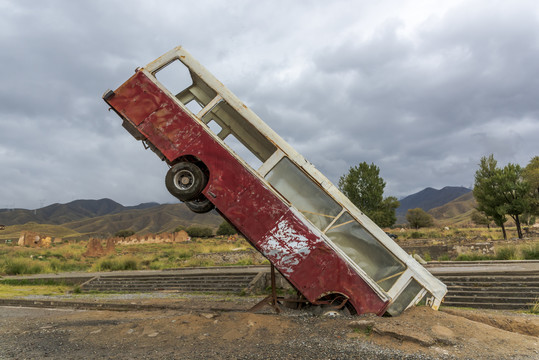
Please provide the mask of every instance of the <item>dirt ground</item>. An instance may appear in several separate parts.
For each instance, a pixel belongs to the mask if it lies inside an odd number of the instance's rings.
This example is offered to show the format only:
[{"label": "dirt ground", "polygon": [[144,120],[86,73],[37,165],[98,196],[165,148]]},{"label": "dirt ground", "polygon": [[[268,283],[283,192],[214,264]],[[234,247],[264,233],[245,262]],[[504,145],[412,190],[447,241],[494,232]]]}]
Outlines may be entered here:
[{"label": "dirt ground", "polygon": [[[412,308],[398,317],[322,317],[303,312],[287,310],[278,315],[266,307],[260,314],[244,311],[260,299],[240,297],[216,297],[202,295],[178,298],[159,298],[123,299],[132,304],[159,304],[174,303],[182,306],[174,309],[149,311],[115,311],[0,307],[0,359],[61,359],[74,358],[97,359],[342,359],[539,359],[539,316],[513,312],[468,310],[447,308],[437,312],[425,307]],[[99,299],[106,303],[109,299]]]}]

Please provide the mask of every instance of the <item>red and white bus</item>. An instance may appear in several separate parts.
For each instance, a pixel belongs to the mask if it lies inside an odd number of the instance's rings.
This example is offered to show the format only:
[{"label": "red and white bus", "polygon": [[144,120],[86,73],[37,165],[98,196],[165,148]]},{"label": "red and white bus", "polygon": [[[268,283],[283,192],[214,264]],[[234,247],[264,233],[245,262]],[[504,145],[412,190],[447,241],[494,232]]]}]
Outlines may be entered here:
[{"label": "red and white bus", "polygon": [[438,308],[447,291],[446,286],[433,276],[356,207],[320,172],[276,133],[184,49],[178,46],[141,69],[116,90],[106,92],[103,98],[123,120],[123,125],[136,139],[140,140],[170,166],[166,179],[167,190],[195,212],[206,212],[215,208],[248,239],[309,302],[315,305],[337,298],[344,299],[351,312],[397,315],[422,300],[434,309]]}]

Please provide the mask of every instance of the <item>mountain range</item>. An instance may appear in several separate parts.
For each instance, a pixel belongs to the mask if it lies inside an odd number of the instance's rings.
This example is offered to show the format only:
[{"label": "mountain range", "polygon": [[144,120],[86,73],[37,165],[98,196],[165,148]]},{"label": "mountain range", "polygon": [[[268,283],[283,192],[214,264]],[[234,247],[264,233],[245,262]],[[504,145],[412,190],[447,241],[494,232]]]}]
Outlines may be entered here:
[{"label": "mountain range", "polygon": [[476,205],[473,196],[472,190],[464,187],[447,186],[439,190],[429,187],[422,190],[414,194],[405,197],[399,200],[400,204],[396,211],[397,223],[402,224],[406,223],[406,213],[409,209],[420,208],[428,212],[437,220],[449,220],[456,216],[467,213],[469,215]]},{"label": "mountain range", "polygon": [[187,227],[191,225],[205,226],[215,229],[222,223],[223,219],[215,210],[205,214],[196,214],[189,210],[184,203],[170,204],[145,203],[134,206],[124,206],[110,199],[101,199],[99,200],[78,200],[65,204],[53,204],[36,210],[16,209],[0,209],[0,224],[6,225],[6,230],[0,232],[0,239],[17,238],[22,230],[28,230],[53,236],[68,238],[87,238],[93,236],[107,237],[120,230],[131,230],[141,234],[150,233],[171,232],[179,226]]},{"label": "mountain range", "polygon": [[[0,232],[0,239],[18,238],[22,230],[28,230],[52,236],[67,238],[87,238],[93,236],[107,237],[120,230],[131,230],[141,234],[150,233],[171,232],[179,226],[187,227],[191,225],[205,226],[215,229],[222,223],[223,219],[215,210],[205,214],[196,214],[190,211],[184,203],[173,204],[143,203],[136,206],[124,206],[110,199],[99,200],[77,200],[64,204],[56,203],[36,210],[18,209],[0,209],[0,224],[6,225],[6,229]],[[397,224],[406,224],[405,214],[408,209],[419,208],[429,212],[440,224],[468,222],[471,214],[476,205],[471,190],[463,187],[447,187],[440,190],[428,188],[400,200],[400,206],[397,210]]]}]

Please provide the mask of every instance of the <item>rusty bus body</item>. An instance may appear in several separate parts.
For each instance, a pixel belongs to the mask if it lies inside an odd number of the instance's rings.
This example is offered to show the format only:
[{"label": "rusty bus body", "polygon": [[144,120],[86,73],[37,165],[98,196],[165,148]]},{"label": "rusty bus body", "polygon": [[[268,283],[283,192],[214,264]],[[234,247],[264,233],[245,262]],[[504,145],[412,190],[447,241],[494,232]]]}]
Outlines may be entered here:
[{"label": "rusty bus body", "polygon": [[[137,140],[141,140],[171,167],[166,177],[167,188],[195,212],[206,212],[214,207],[245,236],[308,301],[315,305],[337,296],[345,299],[353,312],[397,315],[422,299],[436,310],[446,294],[446,287],[404,251],[340,192],[331,182],[278,135],[189,54],[178,46],[144,67],[136,70],[135,74],[115,91],[107,91],[102,97],[124,121],[123,125]],[[174,76],[161,79],[161,74],[170,69],[183,69],[190,79],[177,90],[167,83],[175,80]],[[232,150],[232,142],[243,145],[245,157]],[[259,163],[254,166],[247,163],[246,157],[250,156]]]}]

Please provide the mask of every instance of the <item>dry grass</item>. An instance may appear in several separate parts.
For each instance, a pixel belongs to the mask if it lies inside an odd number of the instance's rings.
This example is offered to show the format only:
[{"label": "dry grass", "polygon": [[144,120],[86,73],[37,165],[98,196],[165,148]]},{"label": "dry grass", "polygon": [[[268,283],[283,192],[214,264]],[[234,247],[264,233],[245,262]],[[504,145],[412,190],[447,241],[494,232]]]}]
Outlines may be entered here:
[{"label": "dry grass", "polygon": [[[243,238],[231,243],[225,239],[217,237],[208,239],[195,239],[189,243],[169,244],[171,243],[156,244],[118,245],[114,254],[96,258],[83,257],[83,254],[86,250],[87,242],[83,241],[71,243],[57,244],[47,248],[18,247],[12,244],[0,244],[0,275],[13,275],[78,271],[108,271],[150,269],[155,270],[194,266],[211,266],[215,263],[211,260],[194,258],[198,254],[225,253],[253,249]],[[236,265],[254,264],[253,260],[241,258]]]},{"label": "dry grass", "polygon": [[[408,229],[397,229],[387,230],[387,231],[395,234],[400,239],[462,239],[462,238],[487,241],[488,240],[503,240],[503,234],[500,228],[493,228],[489,229],[481,227],[457,228],[434,227],[432,228]],[[517,237],[516,229],[508,228],[507,231],[508,238]]]},{"label": "dry grass", "polygon": [[64,285],[46,285],[24,284],[20,285],[2,284],[0,282],[0,298],[4,299],[8,298],[12,298],[28,296],[33,295],[60,295],[64,294],[72,288],[72,287]]},{"label": "dry grass", "polygon": [[[251,245],[245,240],[241,238],[234,242],[229,242],[224,238],[217,237],[206,239],[196,239],[188,243],[178,243],[123,245],[117,245],[114,254],[98,258],[83,257],[87,245],[86,241],[58,244],[54,244],[47,248],[40,248],[20,247],[13,244],[0,244],[0,275],[10,275],[80,271],[107,271],[149,269],[155,270],[176,268],[192,266],[210,266],[223,263],[206,258],[197,257],[198,254],[227,253],[252,249]],[[402,232],[393,230],[398,236],[398,241],[404,246],[409,239],[427,239],[432,245],[443,244],[450,239],[465,239],[477,242],[501,239],[501,232],[497,229],[475,228],[453,229],[446,230],[437,228],[428,228],[416,230],[409,229]],[[461,254],[457,260],[486,260],[539,259],[539,239],[525,244],[496,246],[495,255]],[[260,261],[248,255],[233,258],[234,263],[227,263],[223,265],[259,265]]]}]

